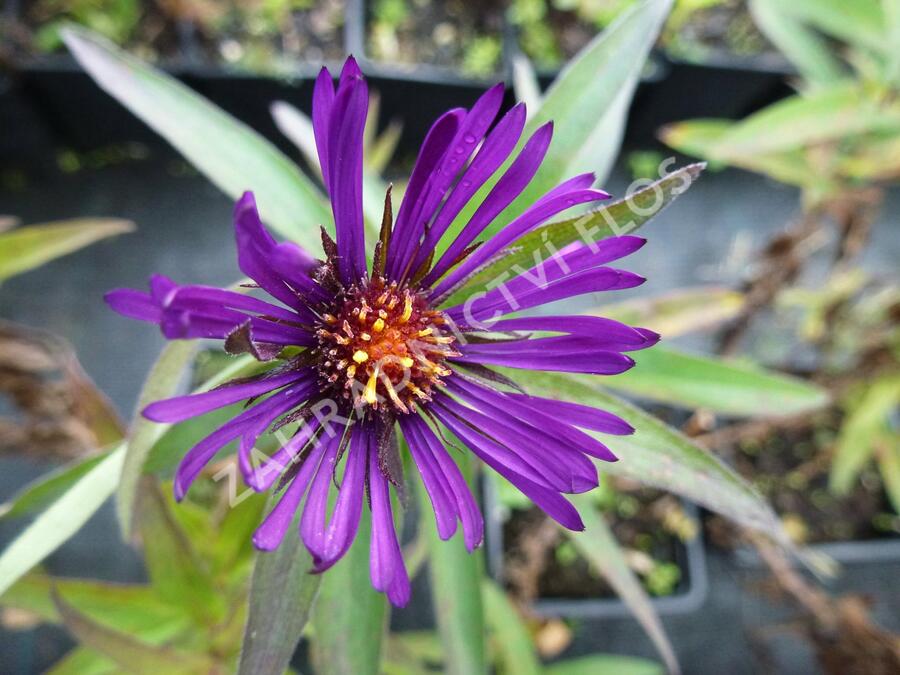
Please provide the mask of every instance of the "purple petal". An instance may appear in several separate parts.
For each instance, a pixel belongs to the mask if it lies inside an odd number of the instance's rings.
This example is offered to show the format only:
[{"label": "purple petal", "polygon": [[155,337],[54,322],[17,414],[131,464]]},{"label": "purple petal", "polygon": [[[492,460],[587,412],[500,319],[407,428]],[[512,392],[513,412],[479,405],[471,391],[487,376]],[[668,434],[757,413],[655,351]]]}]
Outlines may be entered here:
[{"label": "purple petal", "polygon": [[432,505],[438,533],[441,539],[446,540],[452,537],[457,528],[457,504],[454,494],[432,452],[416,425],[410,423],[412,419],[418,419],[418,415],[402,416],[400,423],[409,447],[411,456],[415,462]]},{"label": "purple petal", "polygon": [[221,448],[264,419],[271,423],[280,415],[301,402],[294,393],[281,391],[276,393],[264,401],[245,411],[206,437],[185,454],[176,471],[174,485],[175,498],[181,500],[196,477]]},{"label": "purple petal", "polygon": [[588,483],[592,483],[596,478],[596,471],[590,461],[583,457],[582,453],[607,461],[617,461],[615,455],[602,443],[568,423],[544,413],[540,405],[530,404],[506,393],[482,386],[460,375],[455,375],[447,381],[448,389],[471,405],[480,409],[486,414],[499,418],[513,416],[518,424],[532,427],[534,431],[524,430],[525,435],[535,435],[543,440],[566,463],[575,466],[580,465],[582,474]]},{"label": "purple petal", "polygon": [[263,376],[253,381],[227,385],[202,393],[175,397],[155,402],[146,407],[142,413],[145,418],[158,422],[176,423],[240,401],[259,396],[309,376],[308,372],[300,371],[291,371],[273,376]]},{"label": "purple petal", "polygon": [[334,474],[337,454],[341,439],[340,435],[336,435],[323,441],[326,445],[325,453],[311,485],[300,521],[300,535],[305,545],[315,560],[323,558],[324,553],[326,516],[330,488]]},{"label": "purple petal", "polygon": [[378,467],[377,444],[372,443],[370,447],[369,462],[369,487],[371,503],[372,523],[370,554],[370,575],[373,586],[378,590],[386,593],[392,604],[402,607],[408,603],[411,593],[409,580],[402,557],[393,519],[388,482]]},{"label": "purple petal", "polygon": [[[561,492],[583,492],[594,488],[598,485],[597,471],[592,461],[583,454],[597,446],[602,450],[606,448],[578,430],[557,423],[545,424],[535,423],[534,411],[528,407],[506,397],[501,393],[490,390],[459,376],[454,376],[447,381],[447,388],[471,407],[476,408],[490,419],[502,425],[512,434],[510,447],[517,447],[520,454],[537,453],[550,459],[554,471],[563,478]],[[490,432],[498,441],[502,439]],[[511,444],[518,442],[518,447]]]},{"label": "purple petal", "polygon": [[158,306],[147,293],[132,289],[120,288],[109,292],[104,295],[104,300],[114,311],[126,317],[143,321],[158,323],[161,318],[161,312]]},{"label": "purple petal", "polygon": [[599,267],[581,271],[555,280],[541,287],[519,277],[488,292],[471,296],[464,304],[445,310],[446,314],[458,325],[488,330],[493,323],[503,315],[516,311],[520,311],[568,298],[594,292],[618,290],[635,287],[643,283],[646,279],[630,272],[604,267]]},{"label": "purple petal", "polygon": [[234,217],[239,266],[242,272],[251,278],[268,293],[290,307],[306,316],[312,316],[305,304],[290,287],[284,278],[275,272],[270,263],[270,256],[277,246],[275,241],[262,225],[252,192],[245,192],[235,206]]},{"label": "purple petal", "polygon": [[420,417],[409,417],[411,421],[419,426],[422,437],[428,444],[456,499],[458,513],[462,524],[466,546],[470,552],[482,543],[484,535],[484,528],[483,517],[470,488],[465,478],[456,463],[430,428]]},{"label": "purple petal", "polygon": [[486,242],[459,266],[451,272],[434,288],[431,297],[439,297],[519,238],[550,218],[576,205],[606,199],[610,196],[601,190],[583,189],[562,194],[537,202]]},{"label": "purple petal", "polygon": [[323,445],[313,449],[298,473],[291,482],[283,496],[253,534],[253,544],[257,549],[265,551],[272,551],[278,548],[293,521],[297,509],[304,496],[311,477],[318,466],[325,448]]},{"label": "purple petal", "polygon": [[368,90],[365,82],[348,61],[341,79],[332,109],[329,124],[328,152],[329,156],[329,190],[335,223],[336,238],[340,260],[338,265],[342,279],[346,284],[362,278],[365,274],[365,251],[362,204],[363,138],[368,106]]},{"label": "purple petal", "polygon": [[524,189],[533,178],[545,156],[551,140],[553,127],[550,122],[541,127],[533,134],[515,160],[499,180],[457,237],[451,244],[423,281],[423,285],[430,285],[439,279],[454,263],[463,252]]},{"label": "purple petal", "polygon": [[545,442],[541,439],[530,438],[507,419],[499,420],[462,405],[442,393],[434,398],[441,405],[432,409],[434,414],[459,437],[464,439],[475,453],[482,457],[487,456],[536,483],[550,487],[560,492],[582,492],[597,486],[596,471],[592,466],[573,466],[562,463],[554,450],[554,444]]},{"label": "purple petal", "polygon": [[346,467],[341,483],[338,497],[324,539],[324,548],[320,559],[316,561],[315,572],[323,572],[332,566],[346,554],[356,535],[361,515],[366,479],[366,467],[372,431],[360,425],[356,425],[346,456]]},{"label": "purple petal", "polygon": [[399,257],[408,239],[413,238],[417,240],[421,235],[424,224],[413,221],[412,216],[418,206],[431,174],[455,137],[456,133],[467,113],[464,109],[458,108],[445,113],[433,124],[426,136],[419,153],[396,218],[392,236],[392,244],[389,248],[387,262],[388,274],[395,277],[398,273]]},{"label": "purple petal", "polygon": [[565,333],[583,339],[589,340],[599,349],[619,351],[629,351],[647,348],[658,341],[659,336],[651,331],[635,328],[614,320],[602,317],[577,315],[579,316],[555,316],[523,317],[498,321],[490,326],[492,332],[525,331],[548,331]]},{"label": "purple petal", "polygon": [[252,448],[242,443],[238,450],[238,464],[247,485],[257,492],[262,492],[270,488],[278,477],[298,459],[319,425],[318,420],[311,418],[303,422],[295,434],[274,453],[269,457],[251,454]]},{"label": "purple petal", "polygon": [[330,182],[328,143],[328,135],[329,125],[335,94],[331,75],[327,68],[323,67],[320,71],[315,83],[313,94],[312,120],[314,135],[324,186],[328,191]]},{"label": "purple petal", "polygon": [[[490,133],[469,167],[465,169],[462,176],[451,192],[434,222],[427,232],[418,254],[412,266],[415,271],[422,264],[462,209],[482,186],[506,160],[515,147],[524,127],[526,113],[524,103],[512,107]],[[491,194],[499,190],[507,197],[507,205],[518,193],[500,187],[499,182]],[[519,156],[531,154],[532,138]],[[430,285],[432,273],[423,281],[423,285]],[[464,244],[451,260],[465,248]],[[511,167],[507,174],[515,170]],[[500,184],[505,181],[501,177]],[[537,159],[538,166],[541,159]]]},{"label": "purple petal", "polygon": [[607,411],[575,403],[546,398],[513,393],[507,395],[544,412],[548,416],[553,417],[563,422],[582,428],[614,435],[629,435],[634,433],[634,428],[626,421]]},{"label": "purple petal", "polygon": [[396,275],[402,276],[410,265],[424,229],[432,220],[437,209],[458,174],[468,160],[496,117],[502,103],[504,89],[501,83],[491,88],[480,97],[462,121],[452,141],[439,162],[430,175],[425,189],[410,217],[414,228],[401,243],[402,247],[396,266],[392,271]]},{"label": "purple petal", "polygon": [[[634,361],[629,357],[618,352],[592,351],[588,348],[580,348],[573,350],[558,350],[547,353],[523,353],[494,351],[490,349],[491,345],[477,345],[483,349],[471,349],[467,347],[462,356],[454,357],[454,361],[465,363],[473,363],[502,366],[524,369],[593,374],[598,375],[615,375],[626,371],[634,366]],[[535,343],[544,341],[535,339]]]}]

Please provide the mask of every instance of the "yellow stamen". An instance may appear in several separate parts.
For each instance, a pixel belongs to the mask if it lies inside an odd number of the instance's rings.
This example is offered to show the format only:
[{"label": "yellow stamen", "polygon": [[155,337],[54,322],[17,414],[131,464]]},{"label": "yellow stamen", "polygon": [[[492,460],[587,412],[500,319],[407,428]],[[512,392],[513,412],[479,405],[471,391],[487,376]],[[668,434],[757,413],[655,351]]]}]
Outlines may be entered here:
[{"label": "yellow stamen", "polygon": [[372,336],[368,333],[364,332],[360,334],[361,339],[365,341],[370,341]]},{"label": "yellow stamen", "polygon": [[377,366],[372,372],[366,385],[364,392],[364,400],[370,405],[375,404],[377,400],[376,391],[378,372]]},{"label": "yellow stamen", "polygon": [[354,378],[356,371],[356,365],[350,365],[347,369],[346,373],[347,375],[348,381],[352,380]]},{"label": "yellow stamen", "polygon": [[429,335],[433,333],[433,327],[429,327],[427,328],[419,331],[417,335],[420,337],[424,337]]},{"label": "yellow stamen", "polygon": [[352,357],[356,363],[361,364],[368,360],[369,356],[367,352],[363,350],[357,350]]},{"label": "yellow stamen", "polygon": [[385,328],[385,323],[382,318],[378,318],[373,324],[372,329],[376,332],[380,332]]},{"label": "yellow stamen", "polygon": [[414,364],[414,360],[408,356],[406,357],[402,357],[398,360],[402,366],[406,368],[411,368]]},{"label": "yellow stamen", "polygon": [[400,318],[400,322],[403,323],[407,322],[411,316],[412,312],[412,299],[408,294],[405,298],[404,310]]}]

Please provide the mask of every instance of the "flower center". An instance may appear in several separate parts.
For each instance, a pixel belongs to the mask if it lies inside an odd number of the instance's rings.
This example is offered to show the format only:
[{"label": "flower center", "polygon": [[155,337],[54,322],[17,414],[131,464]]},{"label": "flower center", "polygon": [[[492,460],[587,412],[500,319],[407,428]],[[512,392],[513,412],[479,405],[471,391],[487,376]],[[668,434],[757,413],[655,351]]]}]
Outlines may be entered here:
[{"label": "flower center", "polygon": [[455,339],[446,329],[446,319],[442,313],[429,307],[424,297],[406,287],[398,287],[396,282],[387,283],[379,276],[361,286],[354,285],[340,294],[335,302],[320,313],[322,320],[317,332],[316,362],[324,392],[331,388],[336,399],[350,400],[357,409],[367,405],[374,410],[393,409],[402,413],[414,412],[417,401],[430,401],[432,388],[452,372],[442,364],[448,356],[459,355],[450,348]]}]

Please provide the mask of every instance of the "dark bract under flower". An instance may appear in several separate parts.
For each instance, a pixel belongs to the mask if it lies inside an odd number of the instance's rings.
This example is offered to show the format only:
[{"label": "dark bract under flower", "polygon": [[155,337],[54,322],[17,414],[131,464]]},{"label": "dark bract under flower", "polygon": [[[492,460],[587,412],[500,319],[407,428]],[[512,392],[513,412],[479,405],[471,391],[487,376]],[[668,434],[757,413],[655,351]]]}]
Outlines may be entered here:
[{"label": "dark bract under flower", "polygon": [[[483,540],[483,520],[465,479],[447,449],[451,435],[564,526],[582,530],[581,518],[563,494],[589,491],[599,483],[594,460],[615,461],[614,455],[590,432],[629,434],[632,427],[612,414],[580,404],[530,396],[497,367],[613,375],[634,365],[625,352],[646,348],[659,339],[652,331],[593,316],[526,316],[529,309],[581,294],[634,287],[643,278],[605,265],[640,248],[644,240],[629,236],[575,243],[461,303],[447,307],[446,298],[522,236],[570,207],[606,199],[589,173],[575,177],[552,189],[485,242],[478,239],[532,180],[550,144],[552,125],[541,126],[507,165],[525,127],[525,105],[517,105],[496,121],[504,91],[499,85],[487,91],[470,110],[453,109],[438,119],[427,134],[394,221],[390,191],[371,267],[367,266],[362,206],[362,151],[369,92],[354,60],[349,59],[336,89],[327,70],[321,72],[314,91],[313,124],[325,188],[332,203],[336,238],[323,234],[324,261],[290,242],[278,242],[263,228],[252,193],[246,193],[235,206],[235,227],[240,268],[272,301],[218,288],[179,285],[156,274],[147,293],[125,288],[108,293],[107,301],[120,314],[158,324],[168,339],[218,338],[230,353],[249,353],[269,366],[263,373],[202,393],[155,402],[143,411],[150,420],[174,423],[244,400],[247,408],[188,451],[177,470],[174,489],[179,500],[219,449],[238,440],[237,462],[248,484],[255,490],[281,489],[280,500],[253,536],[257,548],[276,549],[300,508],[300,536],[321,572],[343,557],[356,536],[367,494],[371,515],[370,573],[373,585],[400,606],[409,600],[410,587],[395,531],[390,492],[403,486],[399,430],[432,503],[440,537],[448,539],[460,525],[469,551]],[[438,244],[462,211],[497,172],[499,176],[440,255]],[[270,457],[254,451],[259,437],[274,431],[281,445]]]}]

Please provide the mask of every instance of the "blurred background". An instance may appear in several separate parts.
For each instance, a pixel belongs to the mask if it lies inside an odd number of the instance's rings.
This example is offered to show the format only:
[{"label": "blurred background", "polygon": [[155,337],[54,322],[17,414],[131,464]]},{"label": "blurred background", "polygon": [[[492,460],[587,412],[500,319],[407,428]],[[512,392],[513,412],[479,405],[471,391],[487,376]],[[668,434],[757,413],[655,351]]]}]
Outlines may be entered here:
[{"label": "blurred background", "polygon": [[[598,503],[659,615],[685,673],[897,673],[900,665],[900,447],[898,443],[900,200],[900,11],[893,2],[677,0],[643,69],[628,115],[621,150],[602,188],[619,198],[638,180],[657,179],[662,161],[675,157],[667,171],[701,158],[710,164],[699,182],[641,233],[651,241],[627,265],[650,279],[616,311],[658,322],[667,344],[796,376],[828,390],[832,402],[812,412],[718,410],[701,367],[681,382],[635,382],[627,393],[733,466],[769,500],[794,540],[829,554],[844,568],[824,589],[774,562],[736,527],[667,493],[616,479],[599,492]],[[635,4],[632,0],[249,0],[5,0],[0,11],[0,237],[20,226],[83,218],[105,218],[96,244],[18,275],[0,247],[0,503],[0,545],[6,546],[27,522],[9,506],[28,482],[105,444],[131,416],[145,375],[164,343],[156,331],[113,315],[101,301],[106,289],[142,286],[153,271],[183,282],[226,285],[238,278],[230,221],[232,202],[151,130],[98,87],[65,50],[58,29],[68,21],[83,25],[174,76],[256,130],[299,163],[301,155],[277,128],[269,106],[278,99],[310,113],[312,78],[324,62],[336,69],[348,53],[357,56],[378,100],[372,160],[388,179],[403,181],[430,121],[450,107],[470,105],[487,85],[505,79],[509,106],[535,82],[545,88],[581,49]],[[622,602],[569,541],[501,486],[487,487],[487,566],[525,619],[536,651],[546,661],[607,651],[654,659],[654,647]],[[140,554],[120,540],[109,505],[44,564],[48,573],[136,583],[147,578]],[[65,629],[13,603],[0,613],[0,673],[44,672],[75,644]],[[397,634],[434,624],[427,589],[391,618]]]}]

